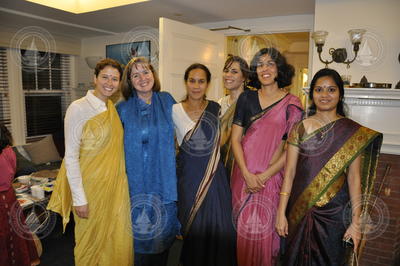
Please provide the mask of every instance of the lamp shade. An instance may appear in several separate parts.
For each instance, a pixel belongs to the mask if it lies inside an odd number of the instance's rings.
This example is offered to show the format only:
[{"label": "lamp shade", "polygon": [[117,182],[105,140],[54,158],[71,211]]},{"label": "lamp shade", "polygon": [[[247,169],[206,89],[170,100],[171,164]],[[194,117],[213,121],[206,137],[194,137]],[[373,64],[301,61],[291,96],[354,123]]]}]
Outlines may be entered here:
[{"label": "lamp shade", "polygon": [[353,29],[348,31],[352,44],[357,43],[361,43],[363,36],[366,31],[367,30],[361,29]]},{"label": "lamp shade", "polygon": [[99,61],[103,59],[103,57],[99,56],[87,56],[89,57],[85,57],[85,60],[89,68],[94,69],[95,69],[96,66]]},{"label": "lamp shade", "polygon": [[326,38],[328,34],[328,32],[326,31],[317,31],[313,32],[311,37],[314,39],[315,44],[320,44],[324,45],[325,43]]}]

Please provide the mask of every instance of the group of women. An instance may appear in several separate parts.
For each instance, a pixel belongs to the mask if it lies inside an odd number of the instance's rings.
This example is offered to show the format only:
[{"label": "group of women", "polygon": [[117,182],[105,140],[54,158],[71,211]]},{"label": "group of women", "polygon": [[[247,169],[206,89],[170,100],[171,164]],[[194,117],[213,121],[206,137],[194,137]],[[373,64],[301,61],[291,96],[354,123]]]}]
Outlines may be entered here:
[{"label": "group of women", "polygon": [[[185,70],[184,79],[187,94],[185,99],[177,104],[169,93],[160,91],[160,83],[153,67],[145,58],[133,58],[123,70],[113,59],[104,59],[97,64],[94,79],[95,89],[69,106],[65,119],[66,155],[48,208],[61,214],[65,226],[72,210],[75,221],[75,265],[166,265],[170,248],[177,235],[183,235],[181,265],[256,266],[276,265],[282,245],[280,236],[286,239],[284,265],[340,265],[343,259],[342,239],[352,238],[357,249],[360,237],[359,222],[361,191],[370,192],[382,135],[364,127],[345,117],[343,110],[343,83],[336,71],[329,69],[320,70],[311,82],[310,97],[313,102],[310,116],[302,121],[303,111],[299,98],[287,92],[295,70],[275,48],[263,48],[255,55],[249,67],[242,58],[235,56],[228,57],[223,70],[223,82],[230,95],[222,97],[218,103],[207,99],[206,95],[211,79],[211,73],[204,64],[194,63]],[[342,218],[345,206],[350,199],[353,215],[350,225],[344,224]],[[124,100],[115,107],[109,98],[120,87]]]}]

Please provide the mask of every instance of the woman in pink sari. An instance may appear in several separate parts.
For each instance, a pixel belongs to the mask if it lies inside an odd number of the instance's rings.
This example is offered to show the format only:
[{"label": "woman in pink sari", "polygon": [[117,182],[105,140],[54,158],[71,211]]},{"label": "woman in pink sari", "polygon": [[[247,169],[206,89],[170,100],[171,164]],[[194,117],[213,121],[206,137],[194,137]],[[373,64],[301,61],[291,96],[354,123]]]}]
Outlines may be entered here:
[{"label": "woman in pink sari", "polygon": [[280,244],[280,239],[274,229],[274,224],[279,198],[279,194],[283,176],[283,169],[285,162],[285,144],[288,133],[293,125],[301,119],[302,115],[301,103],[297,97],[289,93],[283,88],[289,86],[294,73],[294,68],[286,62],[285,58],[275,48],[263,48],[255,55],[251,63],[251,69],[250,85],[259,90],[250,90],[241,94],[237,102],[232,129],[232,147],[235,158],[235,164],[231,180],[234,222],[237,230],[237,254],[239,266],[266,266],[273,265],[277,262]]}]

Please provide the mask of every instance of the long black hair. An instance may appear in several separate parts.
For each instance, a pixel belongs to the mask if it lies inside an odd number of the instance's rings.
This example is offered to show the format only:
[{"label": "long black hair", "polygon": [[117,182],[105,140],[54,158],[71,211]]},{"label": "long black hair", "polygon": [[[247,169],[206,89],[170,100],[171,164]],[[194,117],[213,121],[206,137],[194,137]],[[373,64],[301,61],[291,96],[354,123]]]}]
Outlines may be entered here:
[{"label": "long black hair", "polygon": [[249,86],[259,89],[261,88],[261,84],[258,78],[257,71],[257,65],[259,61],[261,56],[268,54],[271,58],[276,64],[278,70],[278,74],[275,80],[278,84],[278,88],[283,88],[289,86],[292,82],[292,78],[294,77],[295,71],[294,67],[292,65],[288,64],[286,58],[276,49],[272,47],[263,48],[255,54],[251,62],[250,67],[250,79]]},{"label": "long black hair", "polygon": [[11,134],[7,128],[6,126],[1,123],[0,124],[0,154],[2,153],[3,149],[7,147],[12,145],[12,138]]},{"label": "long black hair", "polygon": [[319,78],[326,77],[331,77],[337,86],[339,90],[339,103],[338,101],[336,112],[340,115],[344,117],[346,117],[345,105],[343,98],[344,100],[344,84],[342,79],[338,72],[333,69],[325,68],[323,68],[318,71],[314,76],[311,82],[310,87],[309,98],[312,102],[311,106],[308,109],[308,115],[310,116],[315,114],[316,112],[316,106],[313,100],[313,95],[316,83],[317,82]]}]

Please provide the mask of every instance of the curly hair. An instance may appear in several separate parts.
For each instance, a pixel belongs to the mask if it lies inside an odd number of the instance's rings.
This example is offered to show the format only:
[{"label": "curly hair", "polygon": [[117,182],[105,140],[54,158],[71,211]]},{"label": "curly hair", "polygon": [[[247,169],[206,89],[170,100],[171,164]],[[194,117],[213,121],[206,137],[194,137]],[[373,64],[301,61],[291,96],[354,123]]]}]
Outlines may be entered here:
[{"label": "curly hair", "polygon": [[276,49],[272,47],[267,48],[263,48],[255,54],[251,62],[250,67],[250,79],[249,86],[259,89],[261,88],[261,84],[258,78],[257,71],[257,65],[261,57],[265,55],[269,55],[274,62],[276,63],[278,71],[278,75],[275,79],[277,82],[279,88],[283,88],[288,86],[292,84],[292,78],[294,77],[295,71],[294,67],[292,65],[288,64],[286,58]]},{"label": "curly hair", "polygon": [[2,153],[3,149],[7,147],[12,145],[12,138],[11,134],[7,128],[4,124],[0,123],[0,154]]},{"label": "curly hair", "polygon": [[127,100],[132,96],[134,91],[136,91],[136,90],[133,85],[131,79],[132,68],[134,67],[137,69],[138,65],[140,65],[144,68],[146,69],[150,69],[153,75],[154,80],[154,84],[152,88],[153,93],[154,92],[159,92],[161,88],[160,82],[157,74],[153,66],[149,63],[147,59],[143,57],[136,57],[131,59],[125,68],[120,85],[121,86],[120,88],[123,96],[125,100]]},{"label": "curly hair", "polygon": [[338,101],[336,112],[340,115],[344,117],[346,117],[345,104],[343,100],[344,98],[344,84],[342,79],[338,72],[333,69],[325,68],[323,68],[318,71],[314,76],[310,84],[310,87],[309,98],[312,102],[311,106],[308,109],[308,115],[310,116],[315,114],[316,112],[316,106],[313,100],[313,95],[315,86],[318,79],[324,77],[328,77],[332,78],[332,79],[338,87],[339,91],[339,103]]}]

